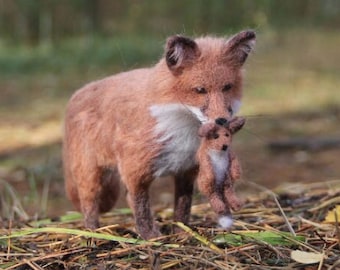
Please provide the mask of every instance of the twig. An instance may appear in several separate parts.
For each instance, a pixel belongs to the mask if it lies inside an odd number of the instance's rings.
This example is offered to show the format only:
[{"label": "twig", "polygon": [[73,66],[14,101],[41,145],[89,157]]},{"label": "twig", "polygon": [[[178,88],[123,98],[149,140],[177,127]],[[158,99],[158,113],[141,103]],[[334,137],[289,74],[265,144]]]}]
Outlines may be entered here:
[{"label": "twig", "polygon": [[272,196],[280,211],[290,232],[295,238],[296,236],[296,234],[288,219],[279,202],[277,198],[277,195],[272,191],[267,188],[256,183],[246,181],[248,185],[249,184],[250,184],[257,188],[261,189],[261,190],[266,192]]},{"label": "twig", "polygon": [[43,268],[38,265],[34,262],[32,262],[26,259],[23,260],[25,264],[26,264],[35,270],[43,270]]},{"label": "twig", "polygon": [[332,198],[328,200],[323,202],[319,205],[313,208],[309,209],[310,212],[313,212],[323,208],[329,205],[334,204],[340,203],[340,197],[336,197]]},{"label": "twig", "polygon": [[272,193],[272,195],[282,215],[289,230],[292,234],[295,238],[296,236],[296,234],[289,221],[278,200],[276,194]]},{"label": "twig", "polygon": [[325,254],[323,252],[323,256],[322,256],[318,266],[318,269],[316,270],[321,270],[323,265],[324,261]]},{"label": "twig", "polygon": [[224,252],[219,248],[207,239],[204,237],[200,235],[196,232],[195,233],[192,229],[185,225],[181,222],[175,222],[176,225],[182,229],[187,232],[192,236],[213,250],[217,252],[222,255],[224,255]]}]

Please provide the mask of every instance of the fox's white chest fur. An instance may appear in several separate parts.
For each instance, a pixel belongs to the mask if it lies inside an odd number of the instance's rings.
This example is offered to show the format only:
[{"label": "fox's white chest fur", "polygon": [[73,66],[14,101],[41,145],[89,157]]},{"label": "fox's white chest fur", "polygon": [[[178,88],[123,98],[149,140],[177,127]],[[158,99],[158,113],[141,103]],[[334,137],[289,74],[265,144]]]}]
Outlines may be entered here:
[{"label": "fox's white chest fur", "polygon": [[157,121],[154,131],[158,138],[158,142],[163,146],[160,155],[156,161],[154,176],[157,177],[175,174],[186,171],[196,165],[195,154],[199,145],[200,139],[198,135],[198,130],[201,123],[208,119],[202,114],[198,108],[184,105],[185,104],[168,104],[166,105],[155,105],[150,108],[151,114]]},{"label": "fox's white chest fur", "polygon": [[[156,120],[156,125],[154,131],[158,139],[158,143],[163,145],[161,152],[154,165],[155,171],[153,176],[157,177],[176,174],[187,171],[196,165],[196,161],[195,156],[199,146],[200,140],[198,134],[198,130],[201,124],[210,120],[201,112],[199,108],[178,103],[156,105],[150,106],[150,113]],[[213,152],[208,152],[212,160],[216,176],[218,180],[216,181],[223,181],[222,176],[226,171],[228,155],[224,152],[220,154]],[[235,100],[231,103],[234,114],[239,110],[240,104],[240,100]]]}]

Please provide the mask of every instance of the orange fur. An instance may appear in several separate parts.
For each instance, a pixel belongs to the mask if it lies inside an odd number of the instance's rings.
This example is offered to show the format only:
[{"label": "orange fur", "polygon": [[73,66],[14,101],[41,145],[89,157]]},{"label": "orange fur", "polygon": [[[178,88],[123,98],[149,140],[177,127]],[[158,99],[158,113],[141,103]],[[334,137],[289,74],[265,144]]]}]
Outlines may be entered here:
[{"label": "orange fur", "polygon": [[[251,31],[244,31],[227,40],[220,38],[205,37],[194,40],[180,36],[173,36],[168,39],[165,50],[165,55],[155,66],[121,73],[86,85],[74,94],[68,104],[65,119],[65,129],[63,147],[63,162],[67,194],[73,203],[84,215],[85,227],[94,228],[99,226],[98,217],[100,212],[108,211],[116,202],[119,192],[119,180],[125,185],[129,204],[135,216],[137,230],[143,238],[151,238],[159,235],[159,231],[153,220],[149,204],[148,189],[154,178],[163,175],[173,175],[175,179],[175,219],[187,223],[189,218],[193,183],[196,178],[194,156],[200,142],[197,134],[200,123],[217,117],[230,117],[236,110],[242,95],[242,66],[255,41],[255,33]],[[203,94],[197,88],[204,89]]]}]

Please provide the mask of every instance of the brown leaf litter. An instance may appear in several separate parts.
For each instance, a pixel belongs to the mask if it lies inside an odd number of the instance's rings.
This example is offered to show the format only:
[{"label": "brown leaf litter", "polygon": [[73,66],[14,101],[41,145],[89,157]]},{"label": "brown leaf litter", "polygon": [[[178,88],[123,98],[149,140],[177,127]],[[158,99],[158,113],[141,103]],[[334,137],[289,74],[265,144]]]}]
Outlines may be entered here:
[{"label": "brown leaf litter", "polygon": [[[151,241],[142,241],[134,231],[132,213],[126,209],[116,210],[101,217],[101,222],[104,226],[94,232],[84,230],[80,214],[70,213],[58,218],[26,222],[15,220],[11,221],[1,220],[0,237],[0,268],[7,269],[175,269],[340,269],[340,233],[338,211],[340,203],[340,180],[308,184],[297,184],[284,187],[274,192],[263,190],[260,194],[248,197],[244,209],[234,214],[235,222],[231,231],[226,232],[216,228],[216,217],[207,203],[193,206],[190,226],[172,222],[170,209],[158,209],[155,214],[164,235]],[[172,234],[173,226],[180,226],[184,232],[177,234]]]}]

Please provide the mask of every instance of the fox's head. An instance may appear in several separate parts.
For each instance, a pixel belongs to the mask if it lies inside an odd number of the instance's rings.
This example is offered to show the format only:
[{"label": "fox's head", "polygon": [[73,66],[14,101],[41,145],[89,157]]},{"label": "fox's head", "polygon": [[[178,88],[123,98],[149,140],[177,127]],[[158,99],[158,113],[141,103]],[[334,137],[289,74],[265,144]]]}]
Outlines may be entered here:
[{"label": "fox's head", "polygon": [[205,145],[211,150],[224,151],[228,150],[229,146],[231,145],[232,139],[232,135],[238,131],[244,126],[245,122],[245,118],[241,117],[234,117],[229,121],[224,118],[218,118],[213,122],[209,122],[202,125],[199,130],[199,136],[205,139]]},{"label": "fox's head", "polygon": [[229,123],[240,107],[242,94],[242,68],[255,43],[255,31],[243,31],[228,39],[211,37],[205,37],[194,39],[178,35],[168,38],[165,48],[165,53],[163,58],[155,67],[153,76],[150,80],[152,89],[149,99],[152,103],[149,109],[152,116],[156,120],[154,130],[157,140],[162,146],[156,165],[156,177],[168,174],[182,172],[192,168],[196,165],[195,156],[200,143],[200,139],[197,133],[200,127],[219,118],[226,119]]},{"label": "fox's head", "polygon": [[239,110],[242,93],[242,68],[249,54],[252,50],[255,44],[255,40],[256,36],[254,31],[244,31],[235,35],[228,39],[208,37],[199,38],[194,40],[190,38],[178,35],[168,38],[165,50],[165,62],[172,75],[175,79],[173,89],[180,103],[190,106],[195,109],[194,112],[199,119],[206,118],[204,119],[230,118]]}]

